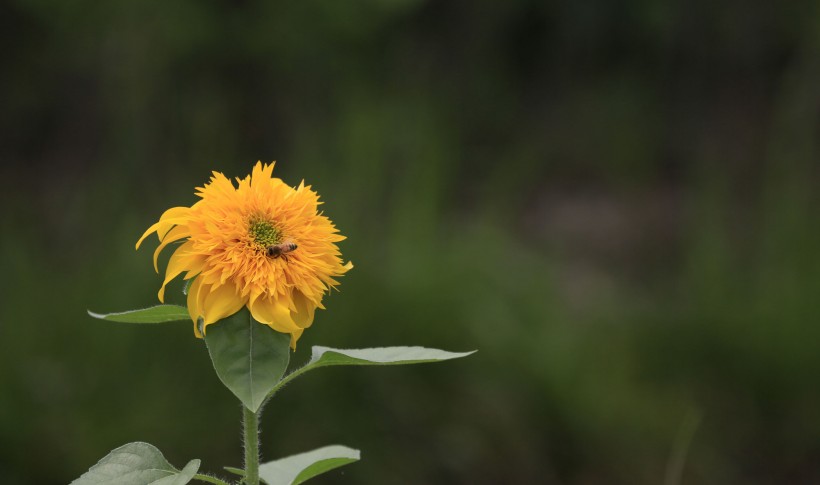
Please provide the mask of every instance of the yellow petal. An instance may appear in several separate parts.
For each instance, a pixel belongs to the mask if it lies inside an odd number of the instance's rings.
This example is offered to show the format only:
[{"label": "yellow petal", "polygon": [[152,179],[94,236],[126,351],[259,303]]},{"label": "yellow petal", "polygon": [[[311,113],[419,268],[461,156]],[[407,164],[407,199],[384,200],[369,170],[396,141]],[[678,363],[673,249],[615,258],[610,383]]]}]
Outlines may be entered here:
[{"label": "yellow petal", "polygon": [[268,325],[275,330],[284,333],[291,333],[295,331],[300,330],[291,317],[289,311],[286,306],[271,298],[260,297],[250,306],[250,310],[254,318],[258,321]]},{"label": "yellow petal", "polygon": [[233,314],[240,310],[244,306],[245,301],[236,291],[235,287],[231,284],[226,284],[212,289],[205,299],[203,311],[205,327],[206,326]]},{"label": "yellow petal", "polygon": [[177,249],[170,258],[166,272],[165,279],[158,293],[159,301],[164,303],[164,294],[166,285],[183,271],[187,269],[188,258],[184,256],[191,248],[193,244],[189,241],[184,244]]},{"label": "yellow petal", "polygon": [[271,179],[273,169],[275,165],[275,161],[270,164],[263,164],[259,160],[253,168],[251,176],[251,183],[254,187],[254,180],[256,184],[267,182]]},{"label": "yellow petal", "polygon": [[304,330],[300,329],[291,333],[291,341],[290,346],[295,352],[296,348],[296,344],[303,332],[303,331]]},{"label": "yellow petal", "polygon": [[191,208],[187,207],[174,207],[164,212],[158,221],[148,228],[136,243],[136,248],[137,250],[146,237],[153,232],[157,232],[160,239],[160,241],[173,226],[188,221],[188,215]]},{"label": "yellow petal", "polygon": [[202,338],[203,336],[200,332],[197,323],[198,319],[202,316],[202,311],[199,302],[199,295],[202,282],[202,278],[198,277],[197,276],[191,284],[188,289],[187,302],[188,310],[194,324],[194,332],[197,338]]},{"label": "yellow petal", "polygon": [[154,253],[153,260],[155,270],[158,274],[158,257],[161,251],[169,244],[173,242],[190,236],[190,232],[186,226],[174,226],[166,235],[156,249]]},{"label": "yellow petal", "polygon": [[291,317],[299,328],[308,328],[312,323],[314,318],[315,306],[307,297],[298,290],[293,290],[293,302],[296,308],[296,311],[291,311]]},{"label": "yellow petal", "polygon": [[135,249],[139,249],[139,247],[143,241],[146,237],[153,232],[155,232],[160,225],[162,223],[158,222],[155,222],[157,223],[152,224],[143,234],[139,239],[136,244]]},{"label": "yellow petal", "polygon": [[189,256],[189,260],[186,274],[185,279],[189,279],[197,275],[202,272],[205,268],[207,262],[207,258],[201,255],[191,253]]},{"label": "yellow petal", "polygon": [[187,222],[190,212],[192,208],[186,207],[175,207],[167,210],[160,218],[160,225],[157,231],[158,238],[162,240],[175,224],[176,225],[182,223]]}]

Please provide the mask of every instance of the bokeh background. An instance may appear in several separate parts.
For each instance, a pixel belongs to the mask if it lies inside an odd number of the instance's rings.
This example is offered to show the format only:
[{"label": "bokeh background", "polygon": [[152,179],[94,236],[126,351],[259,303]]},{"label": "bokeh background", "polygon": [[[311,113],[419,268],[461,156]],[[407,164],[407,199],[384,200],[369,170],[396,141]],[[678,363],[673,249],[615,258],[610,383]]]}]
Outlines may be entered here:
[{"label": "bokeh background", "polygon": [[412,344],[480,352],[467,359],[423,367],[326,369],[294,382],[270,405],[263,419],[263,453],[266,460],[336,442],[363,449],[363,461],[315,480],[317,484],[804,484],[820,482],[820,159],[820,5],[816,2],[669,1],[383,0],[277,2],[252,0],[109,1],[4,0],[0,5],[0,231],[0,482],[7,485],[67,484],[117,445],[139,440],[156,444],[176,466],[200,457],[207,472],[241,464],[239,406],[213,374],[204,344],[194,338],[189,324],[143,327],[92,321],[85,310],[115,311],[154,304],[160,280],[151,267],[151,245],[135,253],[136,238],[168,207],[189,204],[212,170],[243,177],[257,160],[277,160],[276,172],[290,185],[305,179],[323,196],[325,210],[348,237],[341,249],[356,265],[301,341],[293,362],[304,362],[313,344],[348,347]]}]

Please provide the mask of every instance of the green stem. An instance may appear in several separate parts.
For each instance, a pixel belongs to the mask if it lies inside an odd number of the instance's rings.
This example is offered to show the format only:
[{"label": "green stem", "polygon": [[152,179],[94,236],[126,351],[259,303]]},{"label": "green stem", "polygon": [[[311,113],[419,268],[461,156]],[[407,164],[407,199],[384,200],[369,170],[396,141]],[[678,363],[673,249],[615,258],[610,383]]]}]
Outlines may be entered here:
[{"label": "green stem", "polygon": [[229,485],[228,483],[221,480],[220,479],[203,474],[196,474],[193,478],[201,481],[211,483],[217,485]]},{"label": "green stem", "polygon": [[251,411],[243,406],[245,465],[245,474],[244,483],[247,485],[259,485],[259,476],[258,472],[259,464],[259,443],[258,430],[259,420],[258,414]]},{"label": "green stem", "polygon": [[306,372],[322,366],[324,365],[313,363],[315,364],[309,364],[292,372],[280,380],[266,396],[266,402],[272,398],[279,390],[292,380]]}]

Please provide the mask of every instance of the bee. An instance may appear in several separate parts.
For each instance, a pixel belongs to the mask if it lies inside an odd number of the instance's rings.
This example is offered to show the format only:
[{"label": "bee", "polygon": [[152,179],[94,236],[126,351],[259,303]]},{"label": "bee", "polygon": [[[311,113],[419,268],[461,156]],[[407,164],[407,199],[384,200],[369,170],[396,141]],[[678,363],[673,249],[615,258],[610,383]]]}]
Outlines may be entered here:
[{"label": "bee", "polygon": [[286,242],[279,244],[272,245],[267,247],[266,252],[267,256],[271,257],[275,259],[281,257],[287,262],[289,262],[287,254],[297,249],[298,245],[290,241],[286,241]]}]

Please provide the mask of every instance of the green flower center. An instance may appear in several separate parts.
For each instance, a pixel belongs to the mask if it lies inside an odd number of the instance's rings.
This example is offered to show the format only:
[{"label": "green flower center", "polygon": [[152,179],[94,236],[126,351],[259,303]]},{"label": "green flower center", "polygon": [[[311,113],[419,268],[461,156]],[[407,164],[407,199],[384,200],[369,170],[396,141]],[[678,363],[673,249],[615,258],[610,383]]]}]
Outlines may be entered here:
[{"label": "green flower center", "polygon": [[281,233],[278,228],[271,223],[265,220],[251,220],[249,224],[249,233],[255,244],[261,248],[266,248],[273,245],[279,244],[281,241]]}]

